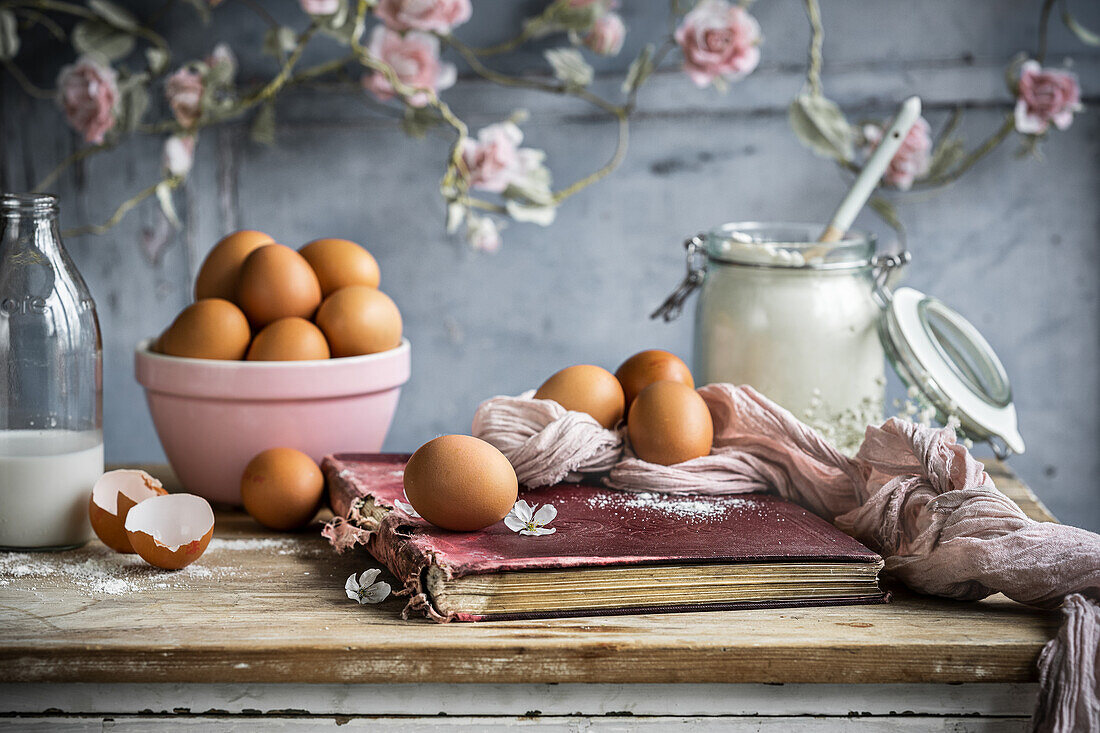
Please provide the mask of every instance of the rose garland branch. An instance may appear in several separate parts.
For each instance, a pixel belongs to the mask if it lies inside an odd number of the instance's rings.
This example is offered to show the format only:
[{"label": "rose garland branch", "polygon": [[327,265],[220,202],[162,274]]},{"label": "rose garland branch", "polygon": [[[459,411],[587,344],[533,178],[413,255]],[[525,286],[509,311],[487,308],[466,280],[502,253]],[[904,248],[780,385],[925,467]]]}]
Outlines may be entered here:
[{"label": "rose garland branch", "polygon": [[1013,115],[1009,114],[1003,123],[993,134],[956,164],[952,169],[939,176],[919,180],[914,183],[914,189],[928,190],[945,186],[957,180],[981,160],[996,149],[1015,130],[1015,123]]},{"label": "rose garland branch", "polygon": [[[90,9],[60,0],[11,0],[9,4],[12,7],[22,7],[35,8],[41,10],[51,10],[75,16],[86,20],[103,21],[102,17]],[[169,46],[166,40],[159,34],[147,27],[137,24],[125,28],[126,32],[146,40],[164,52],[169,52]]]},{"label": "rose garland branch", "polygon": [[115,148],[118,142],[107,142],[79,149],[68,156],[34,186],[33,191],[39,193],[54,183],[67,168],[94,155]]},{"label": "rose garland branch", "polygon": [[182,183],[183,177],[170,176],[153,184],[119,205],[115,212],[102,224],[81,226],[61,231],[63,237],[81,236],[88,234],[102,234],[108,231],[118,224],[130,211],[146,199],[157,193],[158,189],[165,186],[170,189],[174,189]]},{"label": "rose garland branch", "polygon": [[495,71],[485,66],[471,49],[449,34],[439,36],[442,40],[457,51],[470,65],[474,73],[489,81],[504,86],[516,88],[525,88],[555,94],[577,97],[616,117],[622,112],[622,108],[615,105],[583,88],[512,76]]},{"label": "rose garland branch", "polygon": [[30,96],[40,99],[53,99],[55,96],[55,92],[37,87],[22,71],[19,67],[6,58],[0,61],[4,67],[12,76],[23,90]]},{"label": "rose garland branch", "polygon": [[812,94],[816,96],[822,96],[822,88],[821,77],[823,62],[823,56],[822,52],[824,32],[818,0],[806,0],[806,8],[811,30],[811,36],[808,54],[808,60],[806,82]]},{"label": "rose garland branch", "polygon": [[556,205],[587,187],[598,182],[617,169],[624,159],[628,148],[629,136],[629,124],[627,115],[624,113],[618,117],[618,140],[616,149],[608,163],[598,170],[579,180],[564,189],[554,193],[553,198]]},{"label": "rose garland branch", "polygon": [[1040,17],[1038,31],[1039,38],[1036,59],[1040,64],[1045,62],[1048,44],[1048,32],[1050,16],[1056,0],[1044,0],[1040,13]]}]

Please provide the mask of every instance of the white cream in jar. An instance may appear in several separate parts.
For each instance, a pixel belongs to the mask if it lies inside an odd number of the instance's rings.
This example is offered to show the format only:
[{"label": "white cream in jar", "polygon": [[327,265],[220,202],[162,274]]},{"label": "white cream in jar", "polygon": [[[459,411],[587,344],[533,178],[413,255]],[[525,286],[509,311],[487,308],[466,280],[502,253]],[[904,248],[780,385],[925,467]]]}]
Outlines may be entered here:
[{"label": "white cream in jar", "polygon": [[885,359],[877,328],[882,311],[874,298],[874,238],[854,231],[839,243],[815,244],[820,225],[729,223],[700,238],[707,265],[696,312],[694,366],[697,383],[726,382],[751,385],[824,434],[843,451],[854,451],[862,439],[865,426],[883,418]]}]

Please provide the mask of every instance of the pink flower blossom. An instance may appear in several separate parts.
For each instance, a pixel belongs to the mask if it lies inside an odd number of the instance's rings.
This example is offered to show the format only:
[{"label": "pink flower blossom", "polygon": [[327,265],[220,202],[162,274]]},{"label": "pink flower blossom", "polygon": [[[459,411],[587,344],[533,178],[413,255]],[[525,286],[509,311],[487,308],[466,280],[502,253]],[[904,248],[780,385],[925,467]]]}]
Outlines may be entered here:
[{"label": "pink flower blossom", "polygon": [[340,0],[299,0],[300,7],[306,13],[311,15],[324,16],[333,15],[339,10],[340,4]]},{"label": "pink flower blossom", "polygon": [[1045,70],[1035,60],[1029,60],[1022,64],[1017,93],[1018,99],[1015,109],[1015,127],[1019,133],[1038,135],[1046,132],[1051,122],[1060,130],[1068,128],[1072,122],[1074,112],[1081,110],[1079,85],[1076,76],[1070,72],[1055,70]]},{"label": "pink flower blossom", "polygon": [[470,0],[380,0],[375,12],[382,21],[392,29],[397,31],[416,30],[441,33],[448,33],[455,27],[464,23],[470,19],[472,12]]},{"label": "pink flower blossom", "polygon": [[502,242],[498,226],[491,218],[477,216],[470,214],[467,219],[467,227],[466,238],[471,247],[478,251],[489,253],[497,252],[501,246]]},{"label": "pink flower blossom", "polygon": [[204,85],[201,75],[190,68],[185,66],[177,70],[167,79],[165,87],[165,94],[177,122],[185,128],[191,127],[201,117],[202,97]]},{"label": "pink flower blossom", "polygon": [[180,136],[172,135],[165,142],[163,153],[163,164],[166,171],[171,175],[177,177],[183,177],[187,176],[193,165],[196,138],[192,135]]},{"label": "pink flower blossom", "polygon": [[701,0],[685,17],[675,32],[675,39],[680,46],[684,57],[684,70],[698,87],[705,87],[717,79],[736,80],[752,72],[759,62],[761,35],[759,24],[743,7],[731,4],[725,0]]},{"label": "pink flower blossom", "polygon": [[593,51],[602,55],[615,55],[620,52],[625,38],[626,28],[621,16],[614,12],[608,12],[596,20],[592,28],[584,38],[584,44]]},{"label": "pink flower blossom", "polygon": [[58,91],[57,101],[64,111],[70,125],[83,136],[86,142],[97,144],[102,143],[105,135],[116,123],[114,108],[118,100],[117,74],[110,66],[89,55],[83,55],[73,64],[62,67],[57,81]]},{"label": "pink flower blossom", "polygon": [[[439,56],[439,42],[437,37],[420,31],[411,31],[403,35],[381,25],[374,28],[367,51],[372,57],[389,65],[393,70],[398,80],[404,84],[424,91],[415,92],[404,100],[412,107],[422,107],[427,104],[430,97],[429,92],[438,92],[454,85],[457,74],[454,64],[440,62]],[[363,87],[374,94],[381,102],[395,97],[395,90],[383,73],[376,71],[363,76],[361,82]]]},{"label": "pink flower blossom", "polygon": [[502,192],[511,184],[523,177],[524,167],[519,146],[523,139],[523,132],[513,122],[503,122],[490,125],[480,130],[476,140],[469,139],[463,140],[462,155],[469,174],[470,187],[496,193]]},{"label": "pink flower blossom", "polygon": [[[932,143],[930,124],[921,116],[910,130],[898,151],[892,159],[882,180],[886,183],[902,190],[910,189],[914,181],[928,172],[931,160]],[[883,134],[883,127],[878,125],[865,125],[863,133],[868,144],[866,150],[868,154],[880,145]]]}]

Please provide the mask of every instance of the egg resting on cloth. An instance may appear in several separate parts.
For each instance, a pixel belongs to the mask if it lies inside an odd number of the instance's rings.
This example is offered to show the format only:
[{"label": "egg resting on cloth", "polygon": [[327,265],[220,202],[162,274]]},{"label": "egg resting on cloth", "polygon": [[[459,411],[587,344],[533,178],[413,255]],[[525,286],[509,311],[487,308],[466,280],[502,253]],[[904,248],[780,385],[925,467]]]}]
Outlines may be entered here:
[{"label": "egg resting on cloth", "polygon": [[515,470],[520,483],[533,488],[578,480],[582,474],[607,472],[619,461],[624,446],[621,432],[606,429],[589,414],[567,410],[552,400],[534,399],[535,390],[530,390],[516,397],[498,396],[485,401],[478,407],[473,420],[472,435],[495,446],[506,456]]}]

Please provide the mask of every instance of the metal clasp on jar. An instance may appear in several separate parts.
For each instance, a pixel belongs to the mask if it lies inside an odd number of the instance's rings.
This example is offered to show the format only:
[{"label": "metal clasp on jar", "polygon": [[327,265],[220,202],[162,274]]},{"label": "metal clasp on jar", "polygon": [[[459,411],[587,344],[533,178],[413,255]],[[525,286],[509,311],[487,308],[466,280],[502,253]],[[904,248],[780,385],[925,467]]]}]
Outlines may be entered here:
[{"label": "metal clasp on jar", "polygon": [[705,238],[703,234],[698,234],[684,241],[686,253],[686,273],[685,277],[670,296],[650,315],[651,319],[661,318],[668,323],[680,316],[687,298],[702,284],[705,277],[707,258],[705,248]]},{"label": "metal clasp on jar", "polygon": [[904,250],[899,253],[893,254],[876,254],[871,260],[873,271],[873,285],[872,296],[879,308],[887,308],[892,298],[892,293],[889,286],[889,280],[894,271],[909,264],[912,256],[908,250]]}]

